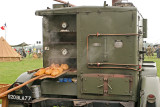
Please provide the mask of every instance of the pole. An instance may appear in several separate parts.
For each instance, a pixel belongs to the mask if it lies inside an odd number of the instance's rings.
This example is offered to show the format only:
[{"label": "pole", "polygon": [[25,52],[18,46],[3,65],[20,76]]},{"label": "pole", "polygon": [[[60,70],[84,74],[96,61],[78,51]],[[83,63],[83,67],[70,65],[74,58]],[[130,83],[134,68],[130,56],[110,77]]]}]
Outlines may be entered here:
[{"label": "pole", "polygon": [[76,6],[74,5],[61,0],[53,0],[64,4],[69,4],[69,6],[74,7]]},{"label": "pole", "polygon": [[112,0],[112,6],[114,6],[116,2],[119,2],[123,0]]},{"label": "pole", "polygon": [[5,41],[6,39],[6,26],[5,28]]}]

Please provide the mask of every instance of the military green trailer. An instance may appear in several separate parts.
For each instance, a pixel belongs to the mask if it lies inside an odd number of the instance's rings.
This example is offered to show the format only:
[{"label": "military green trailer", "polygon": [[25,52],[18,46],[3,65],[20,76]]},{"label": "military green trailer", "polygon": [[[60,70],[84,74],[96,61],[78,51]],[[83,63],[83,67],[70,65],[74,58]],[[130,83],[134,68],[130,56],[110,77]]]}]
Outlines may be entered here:
[{"label": "military green trailer", "polygon": [[[56,106],[61,107],[77,107],[81,106],[86,107],[160,107],[160,83],[157,74],[156,63],[149,61],[144,61],[143,38],[147,38],[147,20],[143,18],[137,9],[132,3],[125,3],[119,2],[114,4],[114,6],[107,6],[105,2],[103,6],[84,6],[70,7],[69,4],[54,4],[52,9],[40,10],[35,13],[38,16],[43,16],[43,51],[44,49],[43,63],[44,67],[50,66],[52,63],[63,64],[65,63],[69,65],[70,69],[67,73],[55,79],[49,78],[34,81],[26,86],[8,94],[9,103],[9,107],[52,107]],[[13,87],[18,83],[20,84],[33,78],[33,73],[28,73],[26,72],[21,75],[11,87]]]}]

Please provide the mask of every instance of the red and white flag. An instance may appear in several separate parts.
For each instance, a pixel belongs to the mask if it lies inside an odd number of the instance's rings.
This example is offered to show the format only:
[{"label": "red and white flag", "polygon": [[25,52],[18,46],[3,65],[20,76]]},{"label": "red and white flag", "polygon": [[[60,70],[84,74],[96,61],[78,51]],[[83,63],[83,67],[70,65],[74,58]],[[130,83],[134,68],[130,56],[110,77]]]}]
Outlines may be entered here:
[{"label": "red and white flag", "polygon": [[2,26],[1,29],[4,30],[5,30],[5,26]]},{"label": "red and white flag", "polygon": [[5,30],[6,24],[5,22],[4,26],[1,26],[1,30]]}]

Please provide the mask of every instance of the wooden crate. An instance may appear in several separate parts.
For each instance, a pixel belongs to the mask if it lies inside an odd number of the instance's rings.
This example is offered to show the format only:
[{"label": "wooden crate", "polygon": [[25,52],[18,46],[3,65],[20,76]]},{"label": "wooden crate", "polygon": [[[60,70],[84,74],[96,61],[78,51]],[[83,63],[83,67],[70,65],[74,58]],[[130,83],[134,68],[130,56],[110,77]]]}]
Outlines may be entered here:
[{"label": "wooden crate", "polygon": [[10,84],[0,84],[0,93],[2,93],[8,90],[8,88],[12,85]]},{"label": "wooden crate", "polygon": [[[8,90],[8,88],[12,85],[10,84],[0,84],[0,94]],[[1,98],[2,100],[2,107],[8,107],[8,100],[7,96],[5,96]]]}]

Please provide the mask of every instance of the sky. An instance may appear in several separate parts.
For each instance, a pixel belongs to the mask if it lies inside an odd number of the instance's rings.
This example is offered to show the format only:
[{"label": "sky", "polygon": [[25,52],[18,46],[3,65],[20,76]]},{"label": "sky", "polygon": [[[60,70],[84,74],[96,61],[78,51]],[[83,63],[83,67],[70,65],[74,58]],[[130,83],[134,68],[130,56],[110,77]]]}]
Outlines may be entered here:
[{"label": "sky", "polygon": [[[38,10],[42,10],[47,8],[48,7],[52,8],[52,4],[58,4],[58,3],[52,0],[0,0],[0,27],[4,26],[5,22],[7,26],[5,31],[0,29],[0,37],[3,36],[7,41],[10,45],[15,45],[20,43],[25,42],[29,44],[36,44],[36,41],[42,41],[42,17],[40,16],[35,16],[35,11]],[[152,2],[148,0],[128,0],[128,1],[133,3],[138,9],[141,14],[142,14],[144,18],[148,19],[148,38],[144,40],[150,43],[160,43],[160,32],[159,34],[160,28],[160,17],[159,12],[160,8],[159,3],[160,5],[160,0],[154,0],[154,2]],[[65,0],[63,1],[69,2],[77,6],[103,6],[104,2],[104,0]],[[106,0],[106,1],[111,7],[111,0]]]}]

